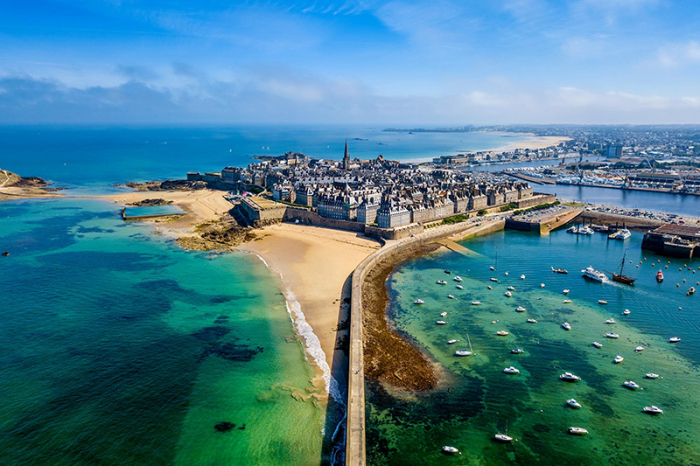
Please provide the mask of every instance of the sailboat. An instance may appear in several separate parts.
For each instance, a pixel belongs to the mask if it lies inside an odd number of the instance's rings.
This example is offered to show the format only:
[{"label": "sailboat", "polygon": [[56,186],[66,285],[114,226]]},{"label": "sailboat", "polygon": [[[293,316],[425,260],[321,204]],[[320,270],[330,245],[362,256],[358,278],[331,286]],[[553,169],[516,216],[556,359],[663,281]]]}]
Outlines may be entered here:
[{"label": "sailboat", "polygon": [[619,282],[625,284],[633,286],[636,279],[623,274],[624,264],[625,266],[626,248],[624,253],[619,273],[612,272],[612,277],[613,281]]},{"label": "sailboat", "polygon": [[469,351],[463,350],[458,350],[454,352],[455,356],[470,356],[474,354],[468,333],[467,335],[469,346]]},{"label": "sailboat", "polygon": [[499,442],[507,443],[512,441],[513,439],[512,437],[507,435],[508,428],[508,424],[506,420],[506,427],[505,432],[507,433],[503,434],[499,433],[494,436],[494,439]]}]

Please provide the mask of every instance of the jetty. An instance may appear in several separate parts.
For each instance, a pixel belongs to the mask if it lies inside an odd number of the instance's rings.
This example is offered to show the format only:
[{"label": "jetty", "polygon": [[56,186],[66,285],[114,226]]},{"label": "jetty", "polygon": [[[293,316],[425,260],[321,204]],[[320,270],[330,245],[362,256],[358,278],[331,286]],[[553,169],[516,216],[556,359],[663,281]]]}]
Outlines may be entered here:
[{"label": "jetty", "polygon": [[121,212],[121,216],[124,221],[141,221],[157,219],[168,218],[179,218],[185,215],[185,212],[180,212],[160,214],[140,215],[135,215],[131,216],[126,214],[126,208],[122,208]]},{"label": "jetty", "polygon": [[691,258],[700,256],[700,227],[694,226],[674,224],[665,224],[653,230],[650,230],[645,233],[642,244],[642,249],[653,251],[663,255],[685,258]]},{"label": "jetty", "polygon": [[582,207],[563,206],[559,205],[551,208],[540,211],[535,211],[511,216],[506,219],[505,228],[507,229],[532,232],[536,232],[542,235],[547,235],[552,231],[572,221],[582,214],[584,210]]}]

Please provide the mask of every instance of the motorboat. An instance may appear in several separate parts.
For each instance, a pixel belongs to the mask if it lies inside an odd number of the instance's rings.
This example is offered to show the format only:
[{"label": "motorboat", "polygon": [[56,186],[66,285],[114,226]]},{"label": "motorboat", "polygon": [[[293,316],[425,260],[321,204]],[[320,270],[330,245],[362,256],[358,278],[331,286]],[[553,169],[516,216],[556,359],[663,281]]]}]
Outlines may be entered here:
[{"label": "motorboat", "polygon": [[534,324],[537,323],[537,320],[530,318],[525,322],[530,323]]},{"label": "motorboat", "polygon": [[491,266],[489,267],[491,271],[494,271],[495,269],[495,267],[493,266]]},{"label": "motorboat", "polygon": [[620,230],[616,233],[616,237],[614,239],[623,241],[629,239],[632,235],[631,233],[627,228]]},{"label": "motorboat", "polygon": [[464,280],[461,277],[457,276],[456,275],[453,279],[453,281],[457,282],[461,282]]},{"label": "motorboat", "polygon": [[446,281],[442,280],[438,280],[437,279],[436,284],[442,285],[446,285],[447,283]]},{"label": "motorboat", "polygon": [[520,277],[521,280],[524,280],[525,279],[525,275],[523,273]]},{"label": "motorboat", "polygon": [[525,312],[526,310],[527,309],[522,306],[518,306],[515,310],[517,311],[515,312]]},{"label": "motorboat", "polygon": [[461,453],[456,447],[450,446],[443,446],[442,449],[442,453],[450,455],[461,454]]},{"label": "motorboat", "polygon": [[568,289],[564,289],[562,293],[565,295],[569,295],[567,294],[571,291]]},{"label": "motorboat", "polygon": [[463,290],[463,286],[461,285],[456,285],[456,288],[460,290]]},{"label": "motorboat", "polygon": [[471,305],[476,306],[478,306],[482,304],[480,301],[473,301],[472,300]]},{"label": "motorboat", "polygon": [[508,336],[509,334],[509,332],[504,330],[500,330],[495,333],[499,336]]},{"label": "motorboat", "polygon": [[567,405],[575,409],[579,409],[581,408],[581,404],[576,401],[574,398],[567,400]]},{"label": "motorboat", "polygon": [[566,304],[571,304],[572,302],[572,300],[568,299],[563,300],[563,303]]},{"label": "motorboat", "polygon": [[676,343],[681,341],[681,338],[679,337],[673,337],[669,339],[670,344],[671,343]]},{"label": "motorboat", "polygon": [[443,312],[439,315],[442,317],[445,317],[447,314],[447,312]]},{"label": "motorboat", "polygon": [[564,322],[561,326],[562,328],[568,331],[569,330],[571,330],[571,326],[568,322]]},{"label": "motorboat", "polygon": [[645,374],[645,377],[649,379],[658,379],[660,377],[659,374],[653,373],[649,373]]},{"label": "motorboat", "polygon": [[578,230],[576,226],[572,226],[565,231],[568,233],[573,234],[577,234],[578,232]]},{"label": "motorboat", "polygon": [[449,270],[444,270],[444,273],[447,274],[451,274],[451,271]]},{"label": "motorboat", "polygon": [[516,348],[518,349],[513,349],[511,350],[511,354],[520,354],[524,353],[524,350],[520,348]]},{"label": "motorboat", "polygon": [[499,280],[496,278],[492,277],[491,279],[490,277],[490,281],[494,282],[498,282]]},{"label": "motorboat", "polygon": [[508,289],[506,290],[512,291],[516,291],[515,287],[511,286],[510,286],[506,288]]},{"label": "motorboat", "polygon": [[601,282],[605,281],[606,277],[604,273],[596,270],[592,266],[588,266],[587,268],[582,270],[581,272],[584,278],[587,278],[591,280]]},{"label": "motorboat", "polygon": [[609,303],[605,300],[604,300],[600,299],[602,300],[598,300],[598,304],[602,305],[606,305]]},{"label": "motorboat", "polygon": [[447,322],[442,320],[438,320],[437,322],[436,320],[436,325],[446,325],[447,323]]},{"label": "motorboat", "polygon": [[446,296],[450,299],[455,299],[455,296],[450,294],[449,294]]},{"label": "motorboat", "polygon": [[551,267],[553,273],[566,274],[568,274],[568,270],[564,269]]},{"label": "motorboat", "polygon": [[643,412],[654,415],[659,414],[663,414],[663,410],[662,410],[653,404],[652,406],[643,408]]},{"label": "motorboat", "polygon": [[630,315],[631,313],[632,312],[628,309],[625,309],[622,314],[625,315]]},{"label": "motorboat", "polygon": [[450,339],[452,340],[448,340],[447,343],[449,345],[453,344],[459,341],[460,340],[454,339]]},{"label": "motorboat", "polygon": [[499,434],[501,433],[494,435],[494,439],[497,441],[505,443],[512,442],[513,438],[505,434]]},{"label": "motorboat", "polygon": [[664,280],[664,276],[662,271],[660,269],[656,274],[656,279],[658,283],[660,283]]},{"label": "motorboat", "polygon": [[619,337],[619,335],[615,333],[611,332],[607,333],[605,335],[606,338],[614,339],[618,339]]},{"label": "motorboat", "polygon": [[540,285],[541,288],[544,288],[545,286],[544,282],[543,284],[542,282]]},{"label": "motorboat", "polygon": [[616,324],[616,322],[614,318],[611,318],[607,320],[604,322],[607,324]]},{"label": "motorboat", "polygon": [[419,305],[421,305],[425,303],[422,299],[416,299],[414,302],[414,304]]},{"label": "motorboat", "polygon": [[570,427],[568,430],[569,433],[573,435],[586,435],[590,432],[584,428],[578,427]]},{"label": "motorboat", "polygon": [[503,274],[506,276],[510,275],[509,274],[509,272],[507,271]]},{"label": "motorboat", "polygon": [[614,363],[617,364],[622,363],[624,359],[621,355],[617,355],[614,359]]},{"label": "motorboat", "polygon": [[644,350],[645,348],[642,346],[637,346],[635,349],[636,352],[640,352]]},{"label": "motorboat", "polygon": [[513,294],[509,291],[506,291],[504,294],[504,296],[508,297],[509,299],[512,295]]},{"label": "motorboat", "polygon": [[512,366],[511,366],[504,369],[503,372],[507,374],[519,374],[520,372],[518,369]]},{"label": "motorboat", "polygon": [[691,295],[695,293],[696,290],[695,287],[692,287],[688,290],[687,295]]},{"label": "motorboat", "polygon": [[592,345],[597,348],[602,348],[603,345],[600,343],[596,341],[594,341],[593,340]]},{"label": "motorboat", "polygon": [[622,385],[626,388],[630,389],[631,390],[636,390],[640,389],[640,386],[633,381],[629,380],[630,381],[625,381]]},{"label": "motorboat", "polygon": [[491,287],[490,285],[486,287],[490,290],[492,290],[492,286]]},{"label": "motorboat", "polygon": [[584,226],[578,230],[578,234],[581,235],[585,235],[589,236],[594,234],[594,230],[588,226]]},{"label": "motorboat", "polygon": [[608,235],[608,239],[617,239],[617,238],[619,231],[619,230]]},{"label": "motorboat", "polygon": [[565,372],[565,373],[560,375],[560,380],[570,382],[577,382],[581,380],[581,378],[569,372]]}]

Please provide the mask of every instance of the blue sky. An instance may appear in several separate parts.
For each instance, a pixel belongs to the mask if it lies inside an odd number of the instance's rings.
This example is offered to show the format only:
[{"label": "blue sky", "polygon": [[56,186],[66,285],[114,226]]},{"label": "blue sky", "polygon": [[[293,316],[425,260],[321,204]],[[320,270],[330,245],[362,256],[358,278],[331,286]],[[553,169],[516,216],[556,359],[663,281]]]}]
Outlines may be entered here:
[{"label": "blue sky", "polygon": [[441,125],[543,123],[700,123],[700,2],[661,0],[401,0],[391,1],[355,0],[291,2],[278,1],[90,0],[0,0],[0,123],[347,123]]}]

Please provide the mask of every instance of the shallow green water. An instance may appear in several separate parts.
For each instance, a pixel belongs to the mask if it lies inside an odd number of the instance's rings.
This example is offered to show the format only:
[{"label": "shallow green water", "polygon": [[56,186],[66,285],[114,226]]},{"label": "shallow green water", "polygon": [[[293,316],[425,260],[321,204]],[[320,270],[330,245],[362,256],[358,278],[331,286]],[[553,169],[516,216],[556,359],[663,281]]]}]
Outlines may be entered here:
[{"label": "shallow green water", "polygon": [[[12,252],[1,260],[0,393],[0,463],[5,464],[321,464],[325,413],[310,396],[312,372],[287,312],[278,281],[256,257],[243,254],[214,255],[182,251],[164,238],[154,236],[149,226],[122,222],[113,204],[67,199],[63,200],[4,202],[0,205],[0,249]],[[214,425],[226,421],[237,425],[232,431],[218,432]]]},{"label": "shallow green water", "polygon": [[[516,463],[607,464],[647,464],[690,463],[700,461],[700,384],[699,297],[684,294],[700,278],[699,263],[673,259],[664,272],[667,278],[660,286],[655,279],[656,270],[669,260],[640,251],[641,234],[626,242],[610,241],[604,236],[583,237],[557,232],[548,237],[511,232],[502,232],[462,243],[475,252],[468,256],[446,251],[410,262],[395,272],[388,283],[393,300],[390,313],[400,331],[404,332],[446,369],[443,386],[434,393],[407,398],[395,398],[376,386],[370,387],[368,409],[368,462],[375,464],[487,464]],[[626,271],[639,278],[634,288],[612,282],[601,284],[583,279],[579,271],[589,265],[600,270],[615,271],[628,247]],[[456,349],[468,349],[466,337],[469,333],[475,356],[460,358],[453,356]],[[494,434],[506,431],[518,441],[505,445],[493,442]],[[459,457],[444,457],[440,452],[442,445],[452,445],[463,451]],[[583,378],[580,383],[565,383],[557,377],[567,370]],[[585,427],[591,433],[585,438],[566,434],[569,426]],[[653,403],[665,411],[655,418],[640,411]],[[644,389],[632,392],[621,385],[632,379]],[[570,397],[583,404],[579,411],[565,406]],[[522,371],[517,375],[503,374],[503,369],[512,365]],[[464,290],[455,289],[454,275],[462,276]],[[551,266],[569,269],[569,275],[551,273]],[[663,377],[653,381],[644,377],[647,372],[657,372]],[[611,330],[621,335],[616,341],[603,336]],[[667,342],[672,335],[683,339],[676,346]],[[511,298],[503,296],[508,286],[516,287]],[[434,324],[447,311],[445,327]],[[566,320],[573,326],[570,332],[560,327]],[[510,332],[505,338],[495,335],[498,329]],[[621,364],[612,363],[617,354],[625,358]],[[590,345],[593,340],[603,343],[601,350]],[[523,348],[524,354],[510,354],[513,348]],[[421,307],[412,303],[419,297],[426,302]],[[461,340],[452,346],[445,343],[451,338]],[[515,312],[517,305],[527,308],[525,313]],[[611,317],[618,322],[612,326],[604,322]],[[442,279],[449,281],[445,287],[435,283]],[[627,307],[632,312],[628,317],[621,314]],[[529,317],[537,320],[536,325],[525,322]],[[483,302],[479,307],[470,305],[475,300]]]}]

